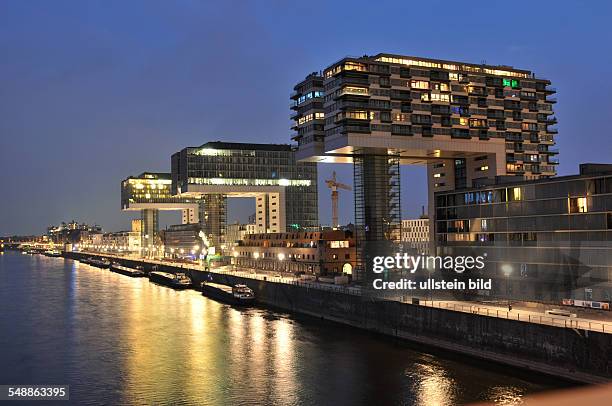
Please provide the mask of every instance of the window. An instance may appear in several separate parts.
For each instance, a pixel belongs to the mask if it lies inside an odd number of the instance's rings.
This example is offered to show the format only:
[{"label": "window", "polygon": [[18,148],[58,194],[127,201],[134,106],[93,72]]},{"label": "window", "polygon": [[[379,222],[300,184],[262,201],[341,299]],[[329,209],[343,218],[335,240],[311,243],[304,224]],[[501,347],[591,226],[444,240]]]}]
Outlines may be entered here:
[{"label": "window", "polygon": [[420,98],[421,96],[421,101],[430,101],[430,97],[429,93],[421,93]]},{"label": "window", "polygon": [[449,87],[447,83],[433,83],[432,85],[434,90],[447,91],[449,91]]},{"label": "window", "polygon": [[466,118],[459,118],[459,124],[462,125],[466,125],[464,126],[468,125],[468,119]]},{"label": "window", "polygon": [[430,97],[431,97],[431,101],[437,101],[446,102],[450,102],[450,95],[446,94],[432,93]]},{"label": "window", "polygon": [[393,116],[393,121],[408,122],[410,121],[410,114],[400,113],[395,113]]},{"label": "window", "polygon": [[487,122],[485,119],[470,119],[469,122],[469,126],[474,128],[475,127],[480,127],[480,128],[484,127],[488,127]]},{"label": "window", "polygon": [[425,81],[415,80],[411,80],[410,82],[411,88],[422,89],[429,89],[429,82]]},{"label": "window", "polygon": [[518,80],[510,79],[503,79],[503,86],[506,87],[518,88],[519,86],[519,82]]},{"label": "window", "polygon": [[537,123],[533,123],[523,122],[522,125],[522,130],[529,131],[536,131],[538,130]]},{"label": "window", "polygon": [[512,201],[518,201],[522,200],[522,192],[520,187],[516,187],[508,189],[509,197],[510,197],[509,200]]},{"label": "window", "polygon": [[587,198],[585,197],[576,197],[572,198],[569,198],[569,213],[585,213],[588,211],[587,204]]},{"label": "window", "polygon": [[435,178],[439,178],[445,176],[445,174],[443,173],[436,173],[432,176]]},{"label": "window", "polygon": [[342,89],[340,94],[349,94],[364,95],[368,95],[369,93],[367,88],[357,87],[348,86]]},{"label": "window", "polygon": [[462,115],[467,113],[467,109],[463,107],[457,106],[452,106],[451,108],[451,112],[455,114],[459,114]]},{"label": "window", "polygon": [[345,118],[356,119],[366,120],[370,117],[367,111],[346,111],[348,112],[340,113],[337,115],[337,119]]},{"label": "window", "polygon": [[489,169],[488,165],[483,165],[485,166],[482,166],[476,169],[479,171],[487,171]]}]

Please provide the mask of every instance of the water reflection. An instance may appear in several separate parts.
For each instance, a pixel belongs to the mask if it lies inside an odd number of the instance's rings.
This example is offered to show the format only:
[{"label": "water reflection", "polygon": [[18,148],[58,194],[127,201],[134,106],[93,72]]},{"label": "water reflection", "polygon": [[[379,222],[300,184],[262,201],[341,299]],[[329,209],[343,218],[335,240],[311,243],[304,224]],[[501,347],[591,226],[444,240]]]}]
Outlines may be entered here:
[{"label": "water reflection", "polygon": [[72,261],[7,253],[0,260],[0,331],[8,333],[0,335],[0,382],[27,383],[33,382],[70,383],[73,401],[83,404],[315,404],[388,404],[449,405],[488,400],[504,405],[517,404],[525,394],[546,388],[544,384],[527,382],[490,367],[484,368],[415,351],[379,336],[309,318],[295,317],[262,309],[239,309],[207,299],[195,291],[176,291],[149,283],[145,278],[130,278]]}]

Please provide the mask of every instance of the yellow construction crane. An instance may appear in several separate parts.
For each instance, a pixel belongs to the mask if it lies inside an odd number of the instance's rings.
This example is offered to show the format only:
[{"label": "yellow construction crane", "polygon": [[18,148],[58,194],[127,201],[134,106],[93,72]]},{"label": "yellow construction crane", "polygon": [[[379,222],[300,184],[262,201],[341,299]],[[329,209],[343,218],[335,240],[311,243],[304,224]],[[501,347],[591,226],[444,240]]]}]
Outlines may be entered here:
[{"label": "yellow construction crane", "polygon": [[352,188],[345,184],[336,181],[336,172],[334,171],[331,179],[325,181],[326,185],[331,189],[332,207],[332,227],[339,227],[338,220],[338,189],[342,189],[350,191]]}]

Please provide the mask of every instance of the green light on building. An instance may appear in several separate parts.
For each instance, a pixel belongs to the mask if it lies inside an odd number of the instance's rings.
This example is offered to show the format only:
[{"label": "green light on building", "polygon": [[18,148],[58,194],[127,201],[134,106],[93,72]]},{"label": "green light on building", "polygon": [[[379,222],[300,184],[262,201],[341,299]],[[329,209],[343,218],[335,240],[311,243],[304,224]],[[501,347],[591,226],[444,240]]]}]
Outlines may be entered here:
[{"label": "green light on building", "polygon": [[518,88],[519,86],[519,82],[518,80],[504,79],[503,80],[503,86],[506,87]]}]

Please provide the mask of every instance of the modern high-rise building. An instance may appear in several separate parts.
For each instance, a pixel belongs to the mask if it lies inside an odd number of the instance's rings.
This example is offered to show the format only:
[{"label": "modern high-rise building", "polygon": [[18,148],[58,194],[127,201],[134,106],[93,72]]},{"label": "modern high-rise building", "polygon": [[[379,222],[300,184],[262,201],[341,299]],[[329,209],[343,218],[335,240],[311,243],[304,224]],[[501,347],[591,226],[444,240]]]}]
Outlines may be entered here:
[{"label": "modern high-rise building", "polygon": [[502,178],[468,189],[435,193],[436,212],[435,231],[438,255],[486,257],[486,265],[481,276],[494,279],[492,296],[503,297],[508,295],[514,299],[560,303],[564,299],[610,302],[612,295],[612,165],[582,164],[578,175],[526,181],[514,181],[510,178]]},{"label": "modern high-rise building", "polygon": [[317,185],[317,170],[316,163],[306,162],[296,162],[294,148],[288,145],[217,142],[210,142],[197,147],[186,148],[172,155],[172,194],[180,197],[202,199],[200,219],[206,233],[215,245],[223,245],[226,225],[226,197],[246,197],[255,199],[256,209],[255,223],[258,233],[283,232],[290,230],[311,229],[318,226]]},{"label": "modern high-rise building", "polygon": [[475,180],[503,175],[519,175],[530,178],[555,176],[557,163],[554,136],[556,132],[552,106],[556,100],[548,97],[555,92],[548,80],[535,77],[532,72],[507,66],[476,64],[388,54],[341,59],[319,73],[312,73],[295,86],[291,95],[295,133],[293,137],[298,143],[297,159],[311,162],[354,163],[355,215],[357,241],[399,241],[400,216],[399,164],[422,164],[428,166],[429,212],[433,212],[433,192],[470,187]]}]

